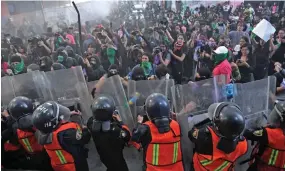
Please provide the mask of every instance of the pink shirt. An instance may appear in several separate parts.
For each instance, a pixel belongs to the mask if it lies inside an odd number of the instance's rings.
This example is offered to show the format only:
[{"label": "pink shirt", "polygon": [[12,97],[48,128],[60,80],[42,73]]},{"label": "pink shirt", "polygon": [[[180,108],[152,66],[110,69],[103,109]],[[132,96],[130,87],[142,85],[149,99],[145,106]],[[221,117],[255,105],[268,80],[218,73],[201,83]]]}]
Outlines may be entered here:
[{"label": "pink shirt", "polygon": [[69,40],[69,43],[73,45],[76,44],[75,41],[74,36],[70,34],[66,34],[66,38],[70,39]]},{"label": "pink shirt", "polygon": [[227,83],[231,82],[230,81],[230,77],[232,72],[231,64],[227,61],[229,60],[225,60],[222,62],[214,68],[213,72],[213,76],[224,75],[228,76],[227,77]]}]

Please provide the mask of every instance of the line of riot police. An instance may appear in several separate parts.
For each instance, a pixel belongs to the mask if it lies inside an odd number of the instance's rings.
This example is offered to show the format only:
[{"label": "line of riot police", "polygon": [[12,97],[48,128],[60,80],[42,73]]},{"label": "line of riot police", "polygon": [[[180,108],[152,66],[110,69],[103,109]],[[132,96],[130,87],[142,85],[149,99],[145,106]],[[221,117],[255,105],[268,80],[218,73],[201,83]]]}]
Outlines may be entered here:
[{"label": "line of riot police", "polygon": [[[101,95],[94,100],[91,107],[93,116],[89,118],[85,127],[78,109],[71,110],[55,101],[48,101],[37,107],[33,105],[32,100],[21,96],[14,98],[9,104],[7,110],[2,110],[2,152],[2,167],[9,169],[24,169],[64,171],[88,171],[88,150],[85,146],[92,137],[101,161],[106,167],[108,171],[128,171],[129,169],[123,154],[123,148],[133,146],[140,151],[143,150],[143,165],[142,170],[149,171],[184,171],[181,137],[186,135],[182,135],[179,123],[173,119],[169,100],[163,94],[153,93],[145,100],[145,110],[147,117],[139,115],[137,119],[137,126],[134,130],[130,130],[127,125],[123,123],[119,113],[116,109],[114,100],[111,96]],[[243,162],[250,162],[249,170],[284,170],[285,166],[285,103],[277,101],[268,119],[268,125],[262,128],[251,130],[245,128],[246,122],[243,114],[239,106],[231,102],[214,103],[208,107],[208,122],[198,123],[188,132],[188,137],[195,145],[192,163],[192,170],[204,171],[202,170],[233,170],[239,158],[248,152],[248,140],[257,142],[250,159]]]}]

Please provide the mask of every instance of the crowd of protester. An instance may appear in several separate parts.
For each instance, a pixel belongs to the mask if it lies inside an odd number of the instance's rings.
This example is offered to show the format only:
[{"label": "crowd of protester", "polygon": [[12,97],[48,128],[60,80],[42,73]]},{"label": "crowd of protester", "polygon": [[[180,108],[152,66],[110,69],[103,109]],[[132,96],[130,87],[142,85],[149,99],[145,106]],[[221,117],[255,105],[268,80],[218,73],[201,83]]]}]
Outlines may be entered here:
[{"label": "crowd of protester", "polygon": [[[139,73],[143,73],[144,77],[150,79],[164,78],[166,74],[170,74],[177,84],[186,83],[191,80],[195,81],[209,78],[216,75],[224,74],[236,82],[244,83],[261,79],[276,72],[284,64],[285,40],[284,34],[285,20],[284,8],[278,6],[274,4],[265,6],[261,3],[254,6],[248,3],[242,3],[234,9],[228,2],[221,3],[216,6],[201,7],[192,9],[184,5],[180,1],[176,1],[176,11],[159,6],[159,2],[146,2],[146,7],[135,14],[131,12],[134,7],[133,2],[125,2],[113,8],[110,17],[110,22],[96,23],[87,21],[82,28],[82,43],[79,42],[78,28],[76,24],[70,26],[58,23],[60,30],[56,32],[45,24],[41,29],[47,32],[37,36],[35,29],[27,29],[27,21],[16,31],[16,35],[5,34],[5,30],[14,29],[16,24],[9,20],[2,35],[1,62],[1,76],[16,75],[36,70],[45,71],[57,70],[81,66],[88,82],[99,79],[111,70],[116,71],[122,78],[131,79]],[[267,42],[250,32],[262,19],[268,20],[276,29],[276,33]],[[227,55],[219,56],[215,50],[222,46],[227,47]],[[278,85],[282,85],[283,79],[277,76],[279,81]],[[23,34],[23,29],[29,34]]]}]

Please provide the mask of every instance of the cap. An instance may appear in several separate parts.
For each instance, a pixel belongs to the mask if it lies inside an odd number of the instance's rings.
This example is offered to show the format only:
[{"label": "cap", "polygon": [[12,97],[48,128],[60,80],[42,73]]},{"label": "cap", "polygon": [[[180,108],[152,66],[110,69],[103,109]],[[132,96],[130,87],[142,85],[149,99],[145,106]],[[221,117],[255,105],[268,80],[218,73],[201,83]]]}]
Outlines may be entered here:
[{"label": "cap", "polygon": [[217,48],[214,52],[217,54],[227,54],[228,52],[228,50],[225,46],[221,46]]}]

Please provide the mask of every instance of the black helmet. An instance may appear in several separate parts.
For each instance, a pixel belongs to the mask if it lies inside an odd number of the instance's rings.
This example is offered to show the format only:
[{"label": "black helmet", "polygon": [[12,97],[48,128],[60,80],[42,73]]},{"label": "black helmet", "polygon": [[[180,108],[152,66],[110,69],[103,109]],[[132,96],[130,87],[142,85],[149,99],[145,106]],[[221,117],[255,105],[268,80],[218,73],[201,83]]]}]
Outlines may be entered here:
[{"label": "black helmet", "polygon": [[93,103],[91,108],[93,113],[94,119],[98,121],[107,121],[112,119],[113,112],[115,111],[115,103],[112,97],[104,96],[99,96]]},{"label": "black helmet", "polygon": [[9,114],[16,120],[20,119],[20,118],[25,116],[28,115],[32,115],[34,107],[33,106],[32,100],[26,97],[21,96],[17,96],[19,97],[16,97],[9,103],[8,108]]},{"label": "black helmet", "polygon": [[168,99],[163,95],[159,93],[153,93],[146,99],[145,106],[146,111],[147,115],[151,121],[152,120],[163,118],[169,118],[170,114],[170,105]]},{"label": "black helmet", "polygon": [[285,124],[285,102],[281,101],[276,101],[275,104],[274,108],[271,112],[269,116],[269,121],[270,125],[277,126],[275,127],[280,127],[280,124]]},{"label": "black helmet", "polygon": [[57,102],[51,101],[49,101],[39,106],[33,113],[33,125],[39,130],[43,133],[47,134],[50,133],[56,129],[59,125],[62,120],[68,121],[70,117],[70,111],[68,108],[56,103]]},{"label": "black helmet", "polygon": [[238,105],[237,105],[233,103],[224,102],[220,103],[215,103],[209,106],[208,113],[213,122],[215,130],[218,135],[218,136],[223,137],[230,140],[234,140],[239,137],[240,137],[245,128],[245,120],[243,116],[242,112]]}]

